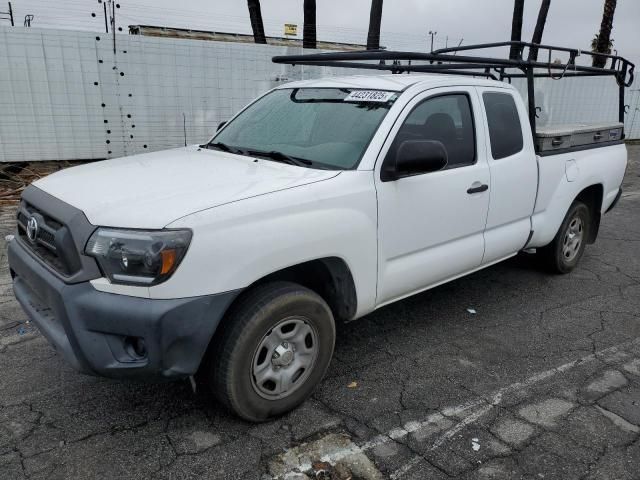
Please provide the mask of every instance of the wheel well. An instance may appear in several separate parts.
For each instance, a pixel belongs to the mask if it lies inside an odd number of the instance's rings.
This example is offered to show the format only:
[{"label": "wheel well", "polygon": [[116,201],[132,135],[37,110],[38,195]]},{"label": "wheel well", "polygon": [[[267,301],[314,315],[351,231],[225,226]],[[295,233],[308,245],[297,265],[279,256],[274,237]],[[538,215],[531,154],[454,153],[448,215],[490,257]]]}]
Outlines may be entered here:
[{"label": "wheel well", "polygon": [[601,217],[601,213],[604,190],[602,184],[595,184],[583,189],[576,198],[576,201],[580,201],[586,205],[589,208],[592,220],[591,228],[589,230],[589,237],[587,240],[588,243],[594,243],[597,237],[599,229]]},{"label": "wheel well", "polygon": [[251,284],[240,293],[227,308],[213,336],[201,365],[206,365],[213,354],[212,348],[215,344],[215,338],[219,338],[228,326],[229,315],[238,304],[243,301],[255,286],[275,281],[290,281],[301,285],[315,292],[325,300],[331,309],[336,320],[349,320],[354,317],[357,309],[357,296],[355,286],[351,272],[344,260],[337,257],[327,257],[294,265],[272,273]]},{"label": "wheel well", "polygon": [[248,289],[256,285],[274,281],[288,281],[297,283],[315,292],[325,300],[331,309],[336,319],[349,320],[355,315],[357,307],[357,298],[355,286],[352,275],[344,260],[336,257],[329,257],[306,262],[289,267],[270,274],[255,282]]}]

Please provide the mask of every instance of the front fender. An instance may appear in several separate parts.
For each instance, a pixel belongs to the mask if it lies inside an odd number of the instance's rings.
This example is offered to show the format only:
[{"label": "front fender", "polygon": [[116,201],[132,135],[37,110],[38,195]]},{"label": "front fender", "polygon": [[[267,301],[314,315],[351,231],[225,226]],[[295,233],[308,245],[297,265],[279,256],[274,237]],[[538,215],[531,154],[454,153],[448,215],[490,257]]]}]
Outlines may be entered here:
[{"label": "front fender", "polygon": [[244,288],[272,273],[287,267],[319,258],[336,257],[345,261],[352,274],[356,289],[359,316],[373,309],[375,305],[377,258],[377,225],[376,198],[370,171],[346,171],[331,179],[240,201],[192,214],[171,224],[167,228],[191,228],[194,233],[192,243],[182,263],[172,278],[164,283],[149,289],[151,298],[176,298],[224,292]]}]

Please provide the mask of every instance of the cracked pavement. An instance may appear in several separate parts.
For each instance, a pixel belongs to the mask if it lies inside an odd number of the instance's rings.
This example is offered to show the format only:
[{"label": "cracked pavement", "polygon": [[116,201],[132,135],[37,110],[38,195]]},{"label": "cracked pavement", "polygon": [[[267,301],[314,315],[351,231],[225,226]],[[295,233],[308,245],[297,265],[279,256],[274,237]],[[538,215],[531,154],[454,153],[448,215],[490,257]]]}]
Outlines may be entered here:
[{"label": "cracked pavement", "polygon": [[[0,254],[0,479],[141,478],[179,479],[196,478],[237,479],[304,478],[324,469],[325,478],[460,479],[640,479],[640,146],[629,146],[630,162],[624,184],[625,194],[616,208],[603,218],[598,242],[588,247],[579,267],[571,275],[555,276],[540,271],[533,256],[527,254],[384,308],[360,320],[339,326],[335,357],[327,375],[311,400],[283,418],[263,424],[248,424],[226,413],[205,391],[194,395],[188,382],[153,384],[121,382],[75,374],[28,321],[12,295],[3,239]],[[2,238],[13,229],[14,209],[2,206],[0,221]]]}]

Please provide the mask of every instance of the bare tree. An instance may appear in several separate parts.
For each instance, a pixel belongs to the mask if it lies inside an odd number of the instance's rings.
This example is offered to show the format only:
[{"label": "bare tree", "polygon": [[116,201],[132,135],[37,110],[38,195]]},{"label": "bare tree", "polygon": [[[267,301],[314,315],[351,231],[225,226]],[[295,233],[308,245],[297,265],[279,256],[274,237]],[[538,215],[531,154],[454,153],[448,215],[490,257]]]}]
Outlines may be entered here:
[{"label": "bare tree", "polygon": [[[537,21],[532,39],[532,43],[537,44],[541,44],[544,30],[550,5],[551,0],[542,0],[541,6],[539,12]],[[529,60],[538,60],[538,48],[532,47],[529,53]]]},{"label": "bare tree", "polygon": [[369,28],[367,40],[367,50],[374,50],[380,48],[380,39],[381,21],[383,5],[383,0],[372,0],[371,4]]},{"label": "bare tree", "polygon": [[[597,53],[601,53],[610,54],[612,46],[611,34],[615,10],[616,8],[617,0],[605,0],[602,20],[595,47],[593,51]],[[593,66],[602,68],[605,67],[607,61],[606,57],[595,56],[593,59]]]},{"label": "bare tree", "polygon": [[[512,26],[511,41],[521,41],[522,33],[523,18],[524,8],[524,0],[514,0],[514,6],[512,22]],[[510,53],[510,59],[515,59],[519,57],[520,48],[516,46],[511,46]]]},{"label": "bare tree", "polygon": [[316,0],[304,0],[304,16],[303,39],[303,48],[317,49],[316,19]]},{"label": "bare tree", "polygon": [[247,1],[252,29],[253,30],[254,42],[260,44],[265,44],[267,43],[264,30],[264,26],[261,13],[260,2],[259,0],[247,0]]}]

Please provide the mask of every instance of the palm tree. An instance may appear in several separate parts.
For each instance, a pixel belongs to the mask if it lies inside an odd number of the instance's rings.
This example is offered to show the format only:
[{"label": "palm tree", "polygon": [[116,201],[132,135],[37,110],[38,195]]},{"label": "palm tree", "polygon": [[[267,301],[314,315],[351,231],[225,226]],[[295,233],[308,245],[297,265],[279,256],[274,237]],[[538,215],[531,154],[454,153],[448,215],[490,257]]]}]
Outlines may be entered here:
[{"label": "palm tree", "polygon": [[[600,37],[596,34],[592,40],[591,43],[591,50],[592,52],[596,52],[599,38]],[[611,38],[610,37],[606,51],[601,53],[611,54],[613,49],[614,42],[615,40]],[[606,59],[605,62],[606,64]]]},{"label": "palm tree", "polygon": [[367,50],[375,50],[380,48],[380,40],[381,20],[383,5],[383,0],[372,0],[371,4],[369,28],[367,40]]},{"label": "palm tree", "polygon": [[[523,20],[524,6],[524,0],[514,0],[514,6],[512,22],[512,26],[511,41],[521,41]],[[516,46],[511,46],[509,59],[518,59],[520,52],[520,47]]]},{"label": "palm tree", "polygon": [[317,48],[316,21],[316,0],[304,0],[304,16],[303,39],[303,48],[310,48],[314,49]]},{"label": "palm tree", "polygon": [[[537,21],[532,39],[532,43],[537,44],[541,44],[545,25],[549,9],[551,0],[542,0],[542,3],[539,12]],[[532,47],[529,53],[529,60],[538,60],[538,48]]]},{"label": "palm tree", "polygon": [[265,44],[267,43],[264,30],[264,26],[262,18],[260,4],[260,0],[247,0],[248,7],[250,16],[251,25],[253,30],[254,42],[260,44]]},{"label": "palm tree", "polygon": [[[605,0],[602,20],[599,33],[596,37],[594,52],[601,53],[610,54],[612,46],[611,33],[617,0]],[[594,56],[592,66],[602,68],[606,65],[607,57]]]}]

